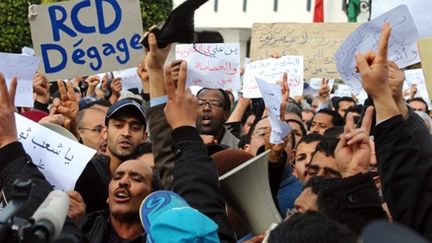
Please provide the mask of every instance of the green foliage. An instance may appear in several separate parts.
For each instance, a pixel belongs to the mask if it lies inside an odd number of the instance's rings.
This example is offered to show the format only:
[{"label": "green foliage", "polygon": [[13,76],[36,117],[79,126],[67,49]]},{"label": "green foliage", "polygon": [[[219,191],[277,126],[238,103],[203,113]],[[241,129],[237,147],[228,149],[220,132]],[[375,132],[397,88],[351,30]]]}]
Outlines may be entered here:
[{"label": "green foliage", "polygon": [[27,1],[23,0],[0,0],[0,33],[2,34],[0,40],[0,52],[4,52],[21,53],[21,48],[24,46],[32,46],[29,22],[27,17],[28,13],[28,3],[35,4],[40,4],[40,0],[31,0]]},{"label": "green foliage", "polygon": [[[30,27],[27,16],[29,3],[35,4],[61,2],[63,0],[0,0],[0,33],[2,33],[2,37],[0,40],[0,52],[7,52],[20,53],[23,46],[32,46]],[[143,26],[145,30],[154,25],[158,24],[166,19],[172,8],[172,0],[140,0],[142,16]]]},{"label": "green foliage", "polygon": [[144,30],[146,30],[150,27],[158,24],[161,22],[165,21],[172,9],[173,5],[172,0],[140,0],[143,24]]}]

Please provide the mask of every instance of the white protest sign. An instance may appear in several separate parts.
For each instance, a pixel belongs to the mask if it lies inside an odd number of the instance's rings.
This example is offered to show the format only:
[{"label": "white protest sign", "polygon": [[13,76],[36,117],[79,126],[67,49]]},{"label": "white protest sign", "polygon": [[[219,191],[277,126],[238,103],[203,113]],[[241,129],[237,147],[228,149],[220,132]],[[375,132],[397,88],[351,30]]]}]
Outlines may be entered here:
[{"label": "white protest sign", "polygon": [[331,97],[352,97],[352,91],[350,86],[348,85],[342,84],[338,84],[337,87],[336,91],[332,94],[331,93]]},{"label": "white protest sign", "polygon": [[379,43],[380,35],[384,22],[390,22],[392,29],[388,47],[388,59],[396,62],[400,68],[420,62],[420,57],[417,49],[416,42],[419,36],[418,32],[406,5],[402,5],[370,21],[363,24],[350,35],[339,48],[334,55],[336,62],[337,68],[342,78],[352,89],[356,95],[363,89],[360,81],[360,77],[355,68],[355,53],[364,53],[368,51],[377,51]]},{"label": "white protest sign", "polygon": [[402,4],[406,4],[413,18],[419,32],[420,36],[425,37],[432,36],[432,22],[430,16],[430,11],[432,7],[432,0],[381,0],[377,1],[374,1],[372,5],[371,14],[372,19],[388,11],[397,6]]},{"label": "white protest sign", "polygon": [[0,53],[0,71],[4,76],[6,80],[8,87],[12,78],[16,76],[18,81],[15,99],[15,105],[18,107],[33,107],[33,83],[32,81],[35,74],[40,61],[39,57],[28,56],[19,54]]},{"label": "white protest sign", "polygon": [[22,47],[21,52],[22,55],[30,56],[34,56],[35,55],[34,50],[33,48],[26,47]]},{"label": "white protest sign", "polygon": [[416,93],[415,97],[420,97],[424,100],[425,100],[430,108],[431,104],[427,90],[427,89],[424,76],[423,71],[422,69],[412,69],[410,70],[406,70],[405,73],[405,83],[406,83],[408,87],[410,87],[415,84],[417,89],[417,93]]},{"label": "white protest sign", "polygon": [[270,83],[276,83],[281,80],[284,72],[288,72],[288,83],[290,90],[290,97],[301,96],[303,93],[303,56],[284,56],[278,59],[270,58],[264,60],[252,62],[246,65],[245,72],[243,78],[243,96],[247,98],[258,98],[262,97],[260,90],[256,82],[255,78],[258,77]]},{"label": "white protest sign", "polygon": [[284,121],[281,121],[280,116],[280,108],[282,100],[282,96],[281,87],[278,85],[273,83],[269,83],[262,79],[257,77],[256,80],[260,90],[268,111],[268,115],[271,126],[270,143],[275,144],[281,144],[290,131],[290,127],[288,123]]},{"label": "white protest sign", "polygon": [[77,179],[81,174],[87,164],[96,152],[96,151],[61,135],[29,119],[18,114],[15,114],[18,136],[18,141],[22,143],[25,150],[30,156],[33,162],[44,175],[50,184],[54,185],[55,189],[66,190],[64,191],[73,190]]},{"label": "white protest sign", "polygon": [[139,42],[143,31],[139,0],[116,1],[98,0],[72,0],[70,1],[39,5],[31,5],[29,9],[29,20],[31,28],[32,40],[36,55],[41,56],[43,64],[39,69],[51,80],[72,78],[76,76],[82,76],[124,69],[137,66],[143,56],[143,47]]},{"label": "white protest sign", "polygon": [[140,91],[142,90],[142,82],[140,78],[137,73],[137,67],[113,72],[114,77],[116,78],[120,77],[121,78],[122,90],[126,90],[136,88]]},{"label": "white protest sign", "polygon": [[182,59],[187,61],[188,65],[188,69],[187,86],[197,86],[211,88],[216,88],[238,90],[240,89],[240,47],[239,43],[219,43],[215,44],[184,44],[176,45],[176,59]]}]

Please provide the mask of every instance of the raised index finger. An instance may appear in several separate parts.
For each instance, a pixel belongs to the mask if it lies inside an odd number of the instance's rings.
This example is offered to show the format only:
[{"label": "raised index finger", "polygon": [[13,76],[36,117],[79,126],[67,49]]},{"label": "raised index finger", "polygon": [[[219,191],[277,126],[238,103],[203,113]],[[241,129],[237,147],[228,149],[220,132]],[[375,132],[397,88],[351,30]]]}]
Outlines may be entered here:
[{"label": "raised index finger", "polygon": [[168,99],[170,99],[174,98],[175,90],[175,86],[172,78],[172,74],[170,69],[171,68],[167,67],[165,69],[165,74],[166,90]]},{"label": "raised index finger", "polygon": [[14,106],[15,102],[15,97],[17,86],[17,78],[15,77],[13,77],[10,83],[9,91],[9,95],[10,103],[11,104]]},{"label": "raised index finger", "polygon": [[381,32],[380,40],[379,45],[378,51],[378,55],[386,60],[387,60],[387,58],[388,44],[391,32],[391,28],[390,24],[386,22],[385,24],[384,22],[383,28]]},{"label": "raised index finger", "polygon": [[60,95],[61,102],[62,101],[66,101],[67,99],[67,94],[65,86],[63,81],[61,80],[57,80],[58,87]]},{"label": "raised index finger", "polygon": [[2,73],[0,73],[0,103],[5,104],[3,103],[8,102],[9,98],[9,96],[5,79]]},{"label": "raised index finger", "polygon": [[361,127],[365,129],[369,134],[370,130],[372,122],[373,112],[374,108],[373,106],[369,106],[367,109],[363,118]]},{"label": "raised index finger", "polygon": [[67,94],[68,100],[76,102],[77,99],[75,93],[74,88],[72,84],[73,83],[68,82],[66,83],[67,89]]},{"label": "raised index finger", "polygon": [[177,90],[181,92],[184,92],[186,86],[187,72],[187,63],[186,61],[182,61],[181,66],[180,64],[180,69],[179,76],[177,84]]}]

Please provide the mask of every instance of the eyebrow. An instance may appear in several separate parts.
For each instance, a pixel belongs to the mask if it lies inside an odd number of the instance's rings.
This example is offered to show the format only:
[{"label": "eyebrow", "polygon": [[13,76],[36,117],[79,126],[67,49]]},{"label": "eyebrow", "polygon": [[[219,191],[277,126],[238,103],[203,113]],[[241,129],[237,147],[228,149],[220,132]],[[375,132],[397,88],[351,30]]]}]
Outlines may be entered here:
[{"label": "eyebrow", "polygon": [[[132,176],[138,176],[144,178],[146,177],[141,174],[137,172],[131,171],[127,173],[129,174],[127,175]],[[123,176],[125,173],[125,171],[117,171],[112,175],[119,175]]]},{"label": "eyebrow", "polygon": [[328,167],[324,167],[324,173],[326,174],[330,174],[335,176],[339,178],[342,178],[342,175],[340,174],[341,173],[333,169]]},{"label": "eyebrow", "polygon": [[307,167],[308,171],[310,169],[314,170],[318,170],[321,168],[317,165],[313,164],[309,164]]}]

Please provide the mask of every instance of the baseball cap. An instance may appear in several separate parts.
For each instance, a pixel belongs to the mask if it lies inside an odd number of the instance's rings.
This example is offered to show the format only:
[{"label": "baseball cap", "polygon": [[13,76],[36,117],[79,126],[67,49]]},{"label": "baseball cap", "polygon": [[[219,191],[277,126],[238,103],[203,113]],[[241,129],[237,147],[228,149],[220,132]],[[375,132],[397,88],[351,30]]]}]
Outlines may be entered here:
[{"label": "baseball cap", "polygon": [[145,113],[143,109],[141,104],[132,99],[126,98],[128,99],[123,99],[113,104],[108,110],[105,119],[105,124],[108,124],[108,120],[111,118],[119,111],[126,108],[131,108],[135,109],[136,113],[145,126],[146,124],[146,120]]},{"label": "baseball cap", "polygon": [[170,191],[162,190],[149,194],[143,201],[140,208],[140,218],[143,226],[147,234],[147,242],[152,243],[178,243],[182,242],[199,243],[220,243],[217,232],[219,226],[209,218],[197,210],[189,206],[183,198],[177,194]]}]

